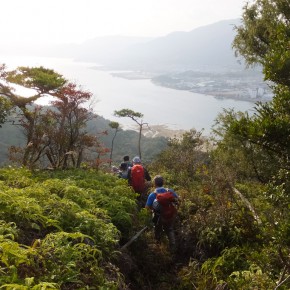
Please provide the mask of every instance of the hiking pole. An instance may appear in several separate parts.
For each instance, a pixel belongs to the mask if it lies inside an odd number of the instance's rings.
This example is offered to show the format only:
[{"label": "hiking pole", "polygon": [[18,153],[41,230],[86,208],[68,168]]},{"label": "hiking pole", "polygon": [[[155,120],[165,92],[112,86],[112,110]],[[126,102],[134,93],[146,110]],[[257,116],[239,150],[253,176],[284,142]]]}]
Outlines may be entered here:
[{"label": "hiking pole", "polygon": [[135,234],[126,244],[121,247],[121,251],[125,249],[135,241],[148,227],[146,225],[145,227]]}]

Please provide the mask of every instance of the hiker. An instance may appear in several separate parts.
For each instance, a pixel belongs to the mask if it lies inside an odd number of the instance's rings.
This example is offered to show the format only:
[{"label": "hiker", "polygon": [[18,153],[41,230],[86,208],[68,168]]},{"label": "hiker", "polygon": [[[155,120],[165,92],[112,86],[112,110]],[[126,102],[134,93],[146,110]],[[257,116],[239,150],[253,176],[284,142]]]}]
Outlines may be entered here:
[{"label": "hiker", "polygon": [[127,155],[126,154],[123,158],[123,162],[127,164],[127,167],[128,169],[134,165],[130,162],[130,157]]},{"label": "hiker", "polygon": [[133,165],[130,169],[129,167],[128,176],[128,181],[129,185],[133,188],[135,192],[140,194],[141,199],[144,194],[146,194],[146,181],[151,181],[151,177],[149,173],[145,167],[141,165],[141,159],[137,156],[133,158],[132,163],[133,161]]},{"label": "hiker", "polygon": [[120,178],[127,179],[128,179],[128,174],[129,168],[127,163],[123,162],[122,162],[119,167],[118,177]]},{"label": "hiker", "polygon": [[157,243],[160,243],[163,231],[165,232],[168,238],[170,250],[174,252],[176,248],[176,245],[174,229],[174,222],[177,216],[178,196],[172,189],[163,188],[164,182],[163,176],[158,175],[154,177],[153,181],[155,188],[154,192],[151,192],[148,197],[145,207],[153,213],[152,221],[154,224],[154,233]]}]

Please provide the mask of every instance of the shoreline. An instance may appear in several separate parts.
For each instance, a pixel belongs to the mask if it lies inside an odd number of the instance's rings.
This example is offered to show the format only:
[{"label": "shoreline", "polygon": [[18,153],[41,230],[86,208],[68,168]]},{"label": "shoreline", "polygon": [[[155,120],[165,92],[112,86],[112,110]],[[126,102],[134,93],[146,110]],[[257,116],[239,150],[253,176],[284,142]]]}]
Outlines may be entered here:
[{"label": "shoreline", "polygon": [[157,76],[157,74],[140,71],[129,71],[111,72],[109,71],[112,76],[122,78],[129,80],[150,80],[154,85],[172,89],[186,91],[203,95],[211,96],[219,100],[229,99],[232,100],[254,103],[260,102],[264,103],[272,100],[272,97],[259,97],[253,98],[249,96],[243,95],[241,91],[232,89],[232,90],[227,89],[221,90],[216,90],[209,86],[208,90],[205,86],[199,89],[187,88],[182,88],[172,85],[168,85],[163,83],[157,82],[152,79]]}]

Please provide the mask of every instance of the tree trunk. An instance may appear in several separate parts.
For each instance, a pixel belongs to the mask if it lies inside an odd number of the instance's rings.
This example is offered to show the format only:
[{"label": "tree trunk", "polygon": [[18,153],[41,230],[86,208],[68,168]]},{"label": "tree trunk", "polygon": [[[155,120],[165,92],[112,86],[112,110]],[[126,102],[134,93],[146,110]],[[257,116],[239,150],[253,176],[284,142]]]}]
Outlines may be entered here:
[{"label": "tree trunk", "polygon": [[139,137],[138,146],[139,156],[142,161],[141,152],[141,142],[142,130],[143,124],[140,124],[139,131]]}]

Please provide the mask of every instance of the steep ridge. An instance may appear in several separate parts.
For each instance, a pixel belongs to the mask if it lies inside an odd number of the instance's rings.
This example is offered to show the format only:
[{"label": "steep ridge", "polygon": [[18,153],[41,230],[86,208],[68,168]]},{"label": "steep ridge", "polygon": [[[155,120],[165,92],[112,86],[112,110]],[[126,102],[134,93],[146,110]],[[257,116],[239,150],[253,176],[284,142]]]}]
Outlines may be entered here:
[{"label": "steep ridge", "polygon": [[194,29],[188,32],[174,32],[163,37],[156,38],[151,40],[141,39],[126,39],[118,37],[108,39],[98,38],[83,44],[76,56],[77,60],[87,60],[99,62],[111,68],[122,69],[127,69],[151,71],[162,71],[199,68],[203,69],[223,67],[237,67],[239,64],[234,56],[231,45],[235,35],[234,26],[240,24],[237,18],[232,20],[226,20],[215,23]]}]

